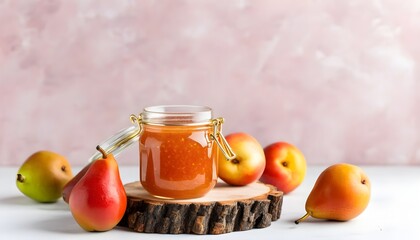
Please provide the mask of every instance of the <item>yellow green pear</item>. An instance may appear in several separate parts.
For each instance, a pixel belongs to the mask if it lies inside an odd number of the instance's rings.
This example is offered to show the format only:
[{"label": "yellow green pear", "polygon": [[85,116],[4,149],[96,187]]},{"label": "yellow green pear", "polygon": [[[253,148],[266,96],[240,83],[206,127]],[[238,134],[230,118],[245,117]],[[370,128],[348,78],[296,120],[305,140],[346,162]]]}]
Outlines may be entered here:
[{"label": "yellow green pear", "polygon": [[38,151],[27,158],[18,171],[16,178],[16,185],[21,192],[28,197],[36,201],[44,203],[55,202],[62,196],[62,190],[64,186],[73,176],[70,164],[64,156],[50,151]]}]

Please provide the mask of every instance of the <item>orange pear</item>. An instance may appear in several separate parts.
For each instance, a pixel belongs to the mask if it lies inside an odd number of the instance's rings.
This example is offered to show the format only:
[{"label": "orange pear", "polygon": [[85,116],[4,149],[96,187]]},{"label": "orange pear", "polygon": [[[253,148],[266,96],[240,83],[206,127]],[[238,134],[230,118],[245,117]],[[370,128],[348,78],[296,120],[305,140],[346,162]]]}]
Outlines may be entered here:
[{"label": "orange pear", "polygon": [[341,221],[346,221],[354,218],[363,212],[369,203],[371,191],[370,181],[367,176],[360,167],[354,165],[343,163],[330,166],[321,173],[307,199],[305,207],[307,213],[301,218],[295,221],[296,225],[310,216],[314,218]]}]

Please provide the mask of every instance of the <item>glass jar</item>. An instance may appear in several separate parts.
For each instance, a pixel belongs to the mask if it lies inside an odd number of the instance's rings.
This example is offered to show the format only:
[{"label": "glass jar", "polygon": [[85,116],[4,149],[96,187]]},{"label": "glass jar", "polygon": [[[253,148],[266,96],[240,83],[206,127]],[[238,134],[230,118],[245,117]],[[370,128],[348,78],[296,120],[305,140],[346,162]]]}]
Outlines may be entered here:
[{"label": "glass jar", "polygon": [[213,119],[211,108],[203,106],[177,105],[146,107],[139,116],[131,115],[132,122],[136,123],[137,127],[122,131],[100,147],[110,149],[115,152],[138,140],[139,152],[140,181],[144,189],[153,195],[160,198],[181,199],[195,198],[203,196],[215,186],[217,179],[217,162],[221,151],[227,159],[234,159],[234,154],[221,133],[222,118]]}]

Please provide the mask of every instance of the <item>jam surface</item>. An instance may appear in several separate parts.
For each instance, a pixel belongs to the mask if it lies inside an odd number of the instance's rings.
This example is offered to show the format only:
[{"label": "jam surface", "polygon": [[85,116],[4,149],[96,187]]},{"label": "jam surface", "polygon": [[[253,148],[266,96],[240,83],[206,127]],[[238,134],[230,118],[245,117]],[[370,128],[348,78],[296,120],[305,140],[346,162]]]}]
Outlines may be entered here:
[{"label": "jam surface", "polygon": [[153,126],[145,125],[140,138],[140,180],[143,186],[149,193],[158,197],[179,199],[194,198],[203,196],[215,186],[217,178],[217,166],[218,148],[209,139],[210,127],[176,126]]}]

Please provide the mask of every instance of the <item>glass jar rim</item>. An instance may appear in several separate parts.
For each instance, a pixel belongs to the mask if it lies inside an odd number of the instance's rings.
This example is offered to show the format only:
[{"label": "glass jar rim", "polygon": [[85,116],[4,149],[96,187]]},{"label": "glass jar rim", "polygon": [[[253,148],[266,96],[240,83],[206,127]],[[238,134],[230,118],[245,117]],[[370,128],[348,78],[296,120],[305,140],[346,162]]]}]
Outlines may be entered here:
[{"label": "glass jar rim", "polygon": [[142,124],[172,125],[176,125],[205,124],[209,123],[212,119],[212,109],[206,106],[190,105],[158,105],[144,108],[141,114]]}]

